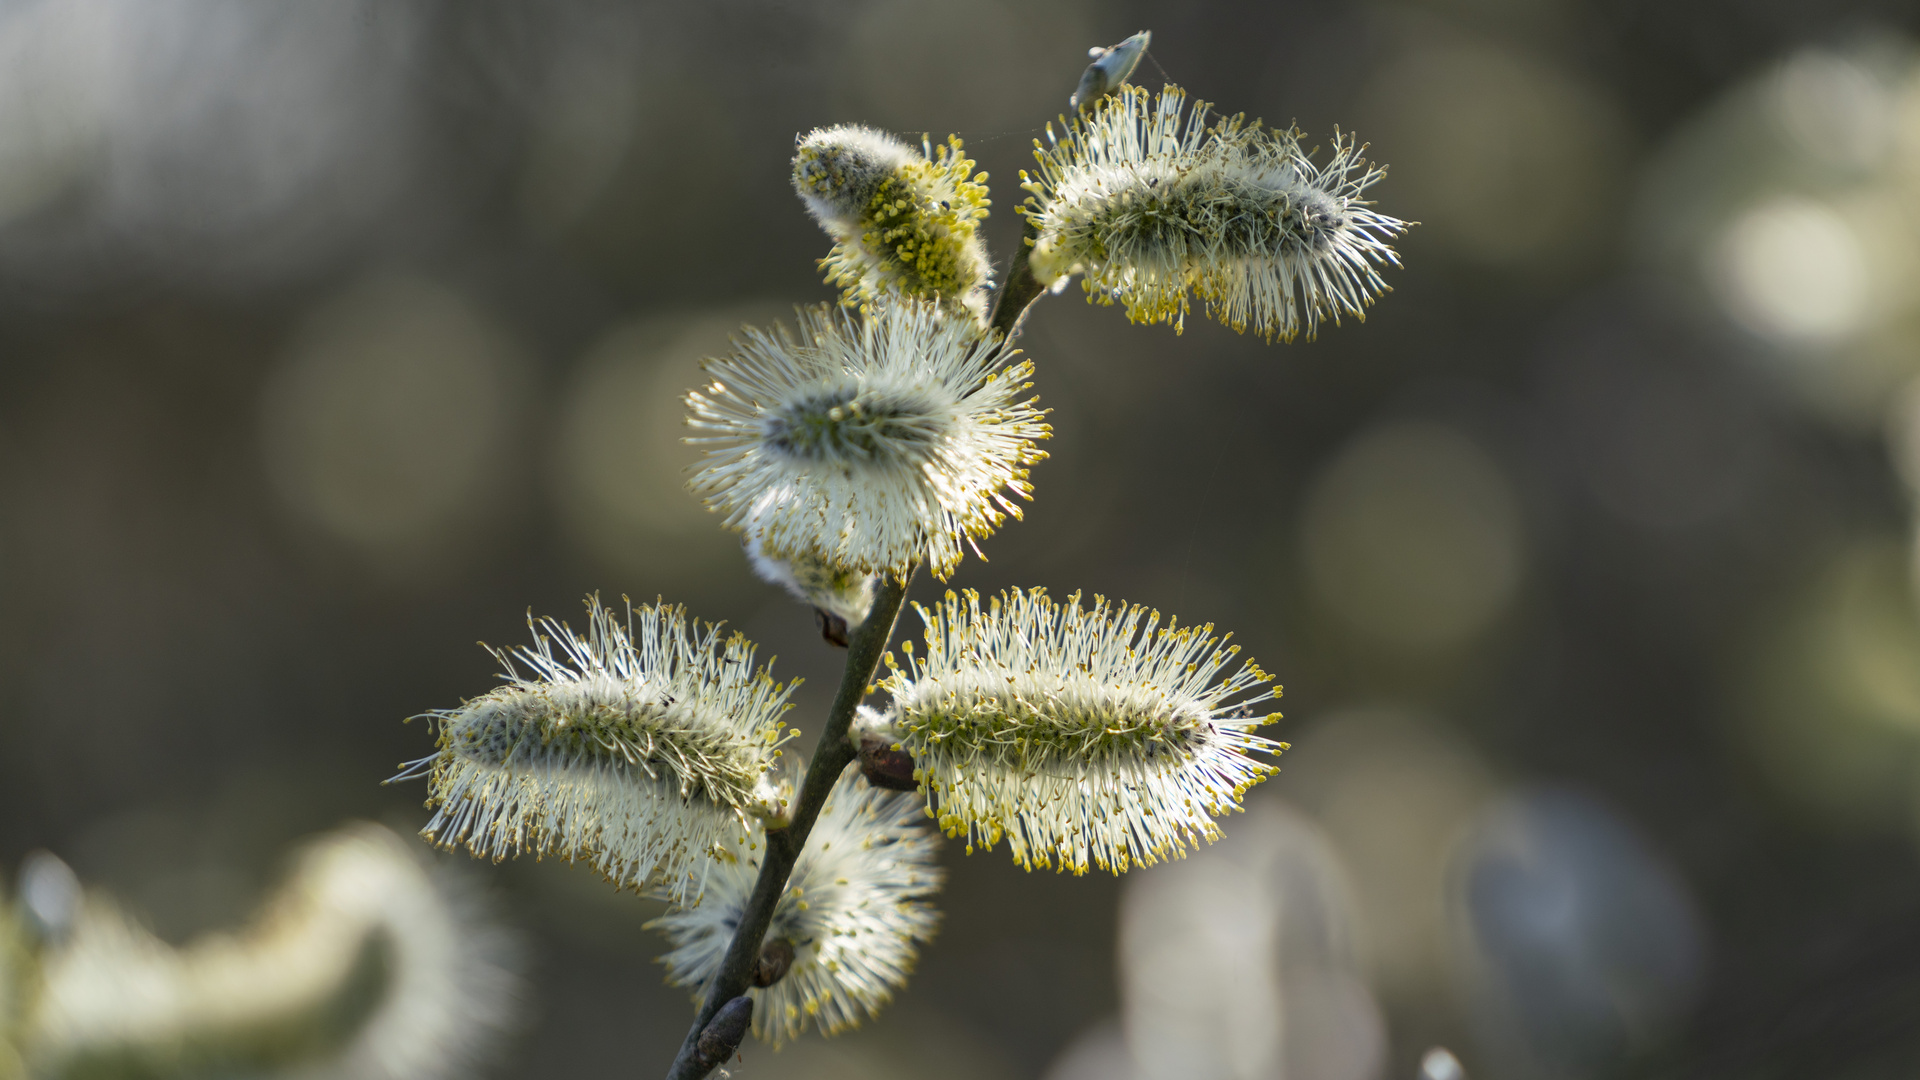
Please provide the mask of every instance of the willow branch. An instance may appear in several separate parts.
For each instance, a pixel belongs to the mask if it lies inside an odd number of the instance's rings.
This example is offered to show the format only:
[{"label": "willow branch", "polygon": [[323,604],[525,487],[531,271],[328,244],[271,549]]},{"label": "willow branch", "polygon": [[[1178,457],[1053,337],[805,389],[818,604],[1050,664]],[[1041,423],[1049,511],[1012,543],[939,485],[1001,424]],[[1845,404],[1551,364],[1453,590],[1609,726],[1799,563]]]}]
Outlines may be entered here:
[{"label": "willow branch", "polygon": [[[769,830],[759,876],[721,967],[668,1075],[668,1080],[701,1080],[721,1063],[714,1049],[726,1043],[711,1027],[730,1029],[751,1014],[751,1001],[743,997],[752,984],[772,915],[827,796],[847,766],[859,757],[870,781],[884,787],[911,788],[912,757],[884,746],[857,747],[848,736],[854,714],[866,693],[892,634],[912,573],[899,581],[883,576],[869,616],[851,635],[843,678],[796,801],[792,821],[785,829]],[[1005,280],[995,294],[988,328],[1009,343],[1018,335],[1025,313],[1047,289],[1034,277],[1028,260],[1038,231],[1027,221]],[[1089,73],[1098,69],[1103,77],[1091,92],[1086,75],[1074,100],[1082,109],[1120,84],[1145,45],[1145,35],[1137,35],[1113,49],[1098,53]],[[1099,57],[1136,41],[1140,42],[1124,71],[1108,72]]]},{"label": "willow branch", "polygon": [[1003,340],[1010,342],[1018,333],[1022,319],[1031,304],[1047,290],[1033,275],[1029,262],[1032,242],[1038,234],[1030,222],[1024,222],[1021,241],[1014,256],[1005,281],[995,294],[995,302],[988,327],[1002,336]]},{"label": "willow branch", "polygon": [[668,1080],[699,1080],[720,1063],[699,1051],[701,1034],[730,1001],[747,994],[776,905],[784,891],[795,864],[833,786],[858,753],[847,735],[856,710],[863,700],[891,636],[913,573],[912,569],[901,581],[883,575],[869,616],[851,635],[843,678],[796,799],[791,822],[785,829],[768,829],[759,875],[722,965],[668,1075]]}]

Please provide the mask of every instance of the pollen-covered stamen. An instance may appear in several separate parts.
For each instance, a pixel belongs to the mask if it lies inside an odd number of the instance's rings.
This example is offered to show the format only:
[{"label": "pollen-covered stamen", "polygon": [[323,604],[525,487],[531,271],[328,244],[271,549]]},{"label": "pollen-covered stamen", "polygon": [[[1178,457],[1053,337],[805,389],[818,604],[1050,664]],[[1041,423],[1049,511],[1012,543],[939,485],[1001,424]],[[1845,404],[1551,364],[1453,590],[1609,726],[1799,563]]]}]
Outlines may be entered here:
[{"label": "pollen-covered stamen", "polygon": [[[985,285],[990,271],[975,235],[977,220],[986,217],[984,187],[965,178],[973,162],[959,155],[959,141],[954,138],[951,149],[942,145],[933,161],[922,160],[901,168],[881,183],[867,201],[858,246],[846,239],[822,263],[830,282],[848,289],[851,300],[873,300],[875,277],[904,295],[927,298],[949,297],[970,305],[975,290]],[[977,200],[975,208],[956,211],[956,203],[964,207]]]},{"label": "pollen-covered stamen", "polygon": [[990,205],[984,174],[970,175],[974,162],[965,156],[957,136],[936,147],[928,141],[919,149],[870,128],[845,125],[814,131],[800,141],[793,164],[794,186],[813,215],[837,243],[821,263],[828,282],[844,289],[843,302],[862,307],[888,295],[937,300],[982,317],[991,268],[977,230]]},{"label": "pollen-covered stamen", "polygon": [[496,859],[524,851],[586,859],[620,885],[659,885],[677,897],[698,889],[706,855],[747,830],[749,819],[782,814],[781,793],[766,781],[783,741],[792,736],[778,720],[792,691],[753,666],[753,647],[737,634],[722,640],[717,626],[695,631],[681,609],[652,606],[629,610],[625,626],[595,600],[589,600],[589,633],[583,638],[552,619],[535,622],[536,645],[493,654],[505,665],[508,683],[458,709],[430,712],[440,725],[439,752],[409,767],[403,777],[429,769],[434,816],[424,831],[430,840]]},{"label": "pollen-covered stamen", "polygon": [[793,163],[794,185],[812,213],[830,232],[857,230],[861,217],[880,190],[900,169],[922,159],[909,145],[882,132],[859,125],[846,125],[814,131],[799,141]]},{"label": "pollen-covered stamen", "polygon": [[1091,611],[1078,607],[1078,594],[1059,606],[1037,591],[1008,593],[982,608],[978,593],[948,594],[945,604],[923,614],[928,653],[897,664],[886,683],[894,698],[890,715],[866,726],[895,733],[912,758],[930,810],[949,834],[991,847],[1005,837],[1022,866],[1047,865],[1083,872],[1093,864],[1116,872],[1181,854],[1187,846],[1219,835],[1210,817],[1236,808],[1244,791],[1276,770],[1247,756],[1285,748],[1251,733],[1269,718],[1250,708],[1273,697],[1266,674],[1250,662],[1222,676],[1238,651],[1204,627],[1161,626],[1159,613],[1097,601]]},{"label": "pollen-covered stamen", "polygon": [[1183,324],[1191,294],[1201,297],[1209,315],[1241,331],[1250,326],[1268,339],[1314,333],[1322,318],[1358,317],[1388,287],[1377,269],[1399,262],[1388,242],[1408,224],[1375,212],[1360,195],[1385,174],[1362,160],[1352,139],[1335,134],[1331,159],[1317,166],[1295,130],[1268,130],[1237,115],[1208,124],[1206,102],[1187,107],[1185,92],[1170,86],[1156,96],[1132,86],[1049,134],[1049,145],[1036,144],[1039,173],[1022,184],[1032,195],[1020,209],[1037,231],[1029,266],[1043,283],[1064,282],[1066,275],[1081,271],[1091,300],[1123,303],[1133,321]]}]

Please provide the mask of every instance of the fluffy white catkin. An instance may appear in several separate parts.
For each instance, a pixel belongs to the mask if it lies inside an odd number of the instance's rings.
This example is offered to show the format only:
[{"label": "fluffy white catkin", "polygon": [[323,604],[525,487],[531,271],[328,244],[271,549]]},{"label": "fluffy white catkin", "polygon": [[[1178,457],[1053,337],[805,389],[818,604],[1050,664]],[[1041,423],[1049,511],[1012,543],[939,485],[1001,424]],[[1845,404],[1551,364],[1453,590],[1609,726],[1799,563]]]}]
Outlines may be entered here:
[{"label": "fluffy white catkin", "polygon": [[1358,317],[1387,287],[1378,268],[1400,262],[1388,242],[1409,224],[1374,211],[1361,195],[1384,175],[1384,168],[1367,166],[1351,137],[1335,136],[1330,158],[1316,165],[1296,131],[1265,128],[1238,115],[1207,122],[1208,106],[1170,85],[1158,94],[1127,86],[1074,119],[1062,119],[1063,131],[1047,128],[1048,145],[1036,141],[1037,175],[1021,174],[1030,196],[1020,209],[1037,233],[1029,256],[1031,269],[1042,284],[1063,284],[1070,273],[1081,272],[1091,300],[1123,303],[1132,321],[1183,325],[1191,292],[1201,297],[1208,315],[1238,330],[1291,340],[1303,330],[1311,338],[1323,318]]},{"label": "fluffy white catkin", "polygon": [[815,558],[840,573],[901,575],[922,558],[941,578],[951,573],[969,547],[1020,511],[1014,498],[1030,498],[1029,467],[1046,456],[1034,445],[1051,434],[1036,398],[1024,396],[1033,367],[972,322],[927,302],[890,300],[859,316],[825,306],[800,311],[797,330],[749,331],[729,357],[706,361],[709,383],[687,395],[690,426],[703,433],[686,441],[708,448],[688,486],[772,558]]},{"label": "fluffy white catkin", "polygon": [[1250,660],[1221,678],[1239,650],[1212,635],[1212,627],[1160,626],[1160,613],[1096,599],[1092,609],[1081,608],[1078,593],[1057,605],[1040,590],[1013,590],[982,606],[977,592],[948,593],[943,604],[922,613],[927,652],[908,656],[883,683],[893,699],[886,721],[889,731],[913,756],[928,807],[948,834],[990,847],[1005,837],[1017,862],[1083,873],[1092,865],[1115,872],[1182,854],[1188,845],[1218,837],[1212,817],[1237,808],[1245,790],[1278,770],[1247,755],[1278,752],[1286,746],[1252,733],[1277,716],[1252,711],[1277,695],[1269,676]]},{"label": "fluffy white catkin", "polygon": [[397,780],[426,772],[436,813],[423,832],[430,840],[497,860],[524,851],[586,860],[617,884],[636,887],[662,886],[675,897],[697,892],[712,853],[747,833],[749,818],[782,811],[768,776],[789,733],[780,719],[794,684],[782,685],[753,665],[754,647],[737,633],[722,640],[718,626],[696,629],[678,606],[630,607],[624,620],[590,598],[585,637],[549,618],[534,623],[535,645],[492,652],[506,667],[506,684],[458,708],[430,712],[441,728],[437,753],[410,764]]}]

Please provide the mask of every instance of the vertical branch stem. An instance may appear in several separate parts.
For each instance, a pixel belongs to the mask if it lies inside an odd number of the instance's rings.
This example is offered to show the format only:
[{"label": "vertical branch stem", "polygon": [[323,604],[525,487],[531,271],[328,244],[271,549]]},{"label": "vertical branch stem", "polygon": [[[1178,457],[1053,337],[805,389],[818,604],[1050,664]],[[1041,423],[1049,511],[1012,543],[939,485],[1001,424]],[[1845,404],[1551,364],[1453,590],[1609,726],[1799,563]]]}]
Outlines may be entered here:
[{"label": "vertical branch stem", "polygon": [[[884,576],[867,620],[852,634],[843,678],[796,801],[791,824],[785,829],[768,831],[760,873],[722,965],[668,1075],[668,1080],[702,1080],[718,1063],[705,1061],[699,1052],[700,1035],[724,1006],[748,990],[775,907],[830,791],[858,751],[847,735],[855,711],[861,703],[892,633],[914,570],[898,581]],[[1022,238],[1002,286],[996,291],[988,328],[1010,343],[1017,335],[1025,312],[1047,289],[1036,280],[1029,265],[1032,240],[1038,235],[1031,222],[1023,222]]]},{"label": "vertical branch stem", "polygon": [[784,892],[796,862],[832,788],[857,753],[847,734],[855,711],[864,698],[883,652],[887,648],[914,569],[900,581],[883,575],[869,616],[851,635],[844,675],[795,802],[791,823],[787,828],[768,831],[759,876],[720,969],[668,1075],[668,1080],[700,1080],[718,1063],[704,1064],[696,1053],[701,1032],[728,1001],[747,993],[777,901]]},{"label": "vertical branch stem", "polygon": [[1030,221],[1024,221],[1022,238],[1009,268],[1006,280],[996,293],[989,328],[1001,335],[1003,340],[1010,342],[1018,332],[1023,316],[1034,301],[1047,290],[1033,276],[1029,263],[1032,241],[1038,235]]}]

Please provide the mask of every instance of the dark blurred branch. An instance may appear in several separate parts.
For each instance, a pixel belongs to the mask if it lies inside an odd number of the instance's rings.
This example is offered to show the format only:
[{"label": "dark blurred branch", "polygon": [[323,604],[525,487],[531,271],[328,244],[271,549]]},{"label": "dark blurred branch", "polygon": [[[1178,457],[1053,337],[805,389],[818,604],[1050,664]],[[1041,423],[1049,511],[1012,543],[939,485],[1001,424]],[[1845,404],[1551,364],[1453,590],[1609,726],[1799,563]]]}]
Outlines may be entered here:
[{"label": "dark blurred branch", "polygon": [[799,792],[790,824],[784,829],[768,829],[760,873],[722,965],[668,1075],[668,1080],[700,1080],[721,1062],[701,1051],[702,1036],[723,1010],[749,990],[762,959],[762,945],[774,911],[813,826],[836,781],[858,754],[848,735],[852,719],[865,696],[893,630],[914,570],[900,580],[883,575],[869,616],[852,634],[842,681]]}]

